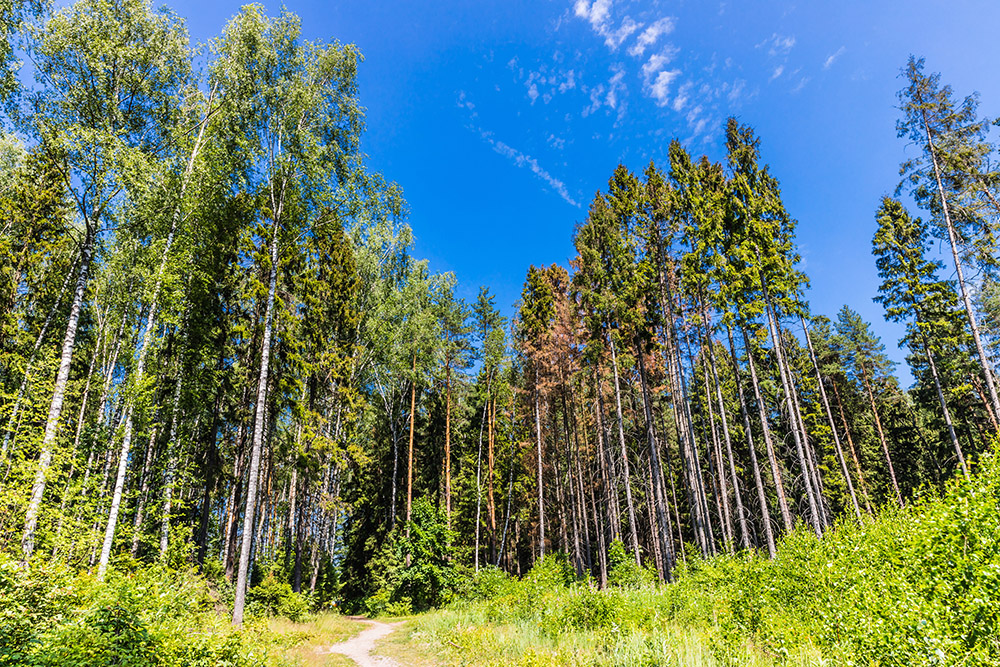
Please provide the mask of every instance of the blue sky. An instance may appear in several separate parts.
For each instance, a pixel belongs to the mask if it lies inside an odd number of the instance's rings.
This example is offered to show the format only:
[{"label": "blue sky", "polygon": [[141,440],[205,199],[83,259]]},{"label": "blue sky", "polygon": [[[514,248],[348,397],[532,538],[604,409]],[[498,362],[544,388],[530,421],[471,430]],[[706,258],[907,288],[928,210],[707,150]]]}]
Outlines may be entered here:
[{"label": "blue sky", "polygon": [[[871,302],[878,284],[870,248],[878,199],[896,188],[899,161],[915,150],[895,134],[897,77],[910,53],[926,56],[928,71],[939,71],[961,96],[979,90],[984,115],[1000,115],[1000,90],[994,70],[1000,59],[1000,4],[983,0],[891,2],[744,2],[537,0],[402,2],[351,0],[332,2],[287,0],[286,7],[302,17],[306,37],[356,43],[366,57],[359,74],[361,101],[367,109],[367,130],[362,143],[372,169],[403,186],[419,256],[429,258],[434,271],[455,271],[464,297],[472,300],[481,284],[490,285],[507,315],[518,297],[528,264],[566,263],[573,254],[571,232],[619,162],[639,171],[651,160],[665,164],[667,144],[676,136],[693,152],[721,161],[725,118],[733,114],[758,130],[765,159],[781,182],[786,207],[799,222],[798,236],[813,312],[832,316],[846,302],[874,323],[895,360],[904,361],[895,344],[902,330],[883,321],[881,307]],[[208,40],[238,9],[240,2],[176,0],[167,4],[187,20],[194,40]],[[277,12],[281,5],[266,1],[268,11]]]}]

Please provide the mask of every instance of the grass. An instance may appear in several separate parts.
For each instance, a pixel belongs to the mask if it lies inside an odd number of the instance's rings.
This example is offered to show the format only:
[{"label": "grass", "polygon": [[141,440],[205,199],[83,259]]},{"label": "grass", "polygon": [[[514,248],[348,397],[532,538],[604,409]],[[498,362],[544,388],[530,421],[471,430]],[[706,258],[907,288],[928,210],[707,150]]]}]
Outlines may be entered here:
[{"label": "grass", "polygon": [[357,634],[364,629],[363,625],[347,617],[336,614],[325,613],[307,617],[303,622],[295,622],[282,618],[268,619],[266,626],[267,642],[276,647],[276,664],[285,667],[350,667],[355,663],[342,655],[328,653],[328,646],[339,643]]},{"label": "grass", "polygon": [[[425,654],[439,654],[443,664],[481,667],[522,666],[632,666],[675,665],[679,667],[720,667],[726,665],[739,665],[749,667],[771,667],[778,664],[793,667],[811,667],[829,664],[814,647],[801,647],[787,656],[771,655],[750,643],[720,653],[710,634],[670,621],[659,622],[647,627],[614,627],[601,630],[568,629],[554,634],[537,621],[525,620],[504,622],[490,621],[474,605],[462,609],[444,609],[420,617],[408,633],[399,633],[396,641],[418,647]],[[434,664],[400,660],[400,664]]]},{"label": "grass", "polygon": [[435,667],[441,664],[441,659],[439,653],[430,642],[425,633],[418,629],[418,624],[422,622],[422,616],[406,620],[403,625],[390,635],[377,642],[373,654],[388,657],[395,660],[397,664],[409,667]]}]

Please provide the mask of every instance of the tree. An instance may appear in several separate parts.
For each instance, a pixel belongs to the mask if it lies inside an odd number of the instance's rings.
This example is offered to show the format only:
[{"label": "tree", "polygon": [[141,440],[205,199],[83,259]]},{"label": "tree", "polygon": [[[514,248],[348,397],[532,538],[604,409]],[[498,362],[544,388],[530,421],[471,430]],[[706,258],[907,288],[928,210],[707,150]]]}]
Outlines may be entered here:
[{"label": "tree", "polygon": [[[939,74],[927,76],[923,71],[924,61],[911,56],[904,71],[908,86],[899,92],[903,118],[896,123],[899,137],[907,136],[921,147],[922,157],[902,163],[901,172],[913,187],[915,197],[931,210],[935,224],[948,240],[961,297],[988,393],[990,407],[995,417],[1000,418],[1000,405],[994,375],[983,345],[969,287],[965,275],[960,245],[964,239],[984,238],[973,229],[969,229],[977,220],[954,205],[962,182],[970,176],[968,169],[978,167],[989,150],[981,144],[988,124],[976,118],[976,97],[969,97],[956,108],[950,86],[941,87]],[[986,240],[989,248],[994,245],[992,229],[986,228]],[[994,262],[991,251],[987,250],[990,263]],[[990,193],[988,186],[983,192]]]},{"label": "tree", "polygon": [[35,136],[58,166],[83,226],[78,273],[35,479],[26,515],[22,544],[23,560],[28,561],[33,553],[35,531],[61,415],[80,317],[97,241],[107,221],[123,203],[123,192],[142,184],[175,117],[177,92],[189,72],[186,37],[178,18],[166,12],[153,12],[144,0],[83,0],[50,18],[32,47],[37,56],[36,78],[45,86],[31,97],[31,114],[20,118],[21,127]]},{"label": "tree", "polygon": [[[907,341],[915,354],[923,353],[928,365],[950,440],[963,472],[968,476],[968,469],[951,416],[935,358],[940,354],[943,342],[941,335],[947,330],[940,320],[954,314],[957,306],[957,299],[950,284],[936,277],[941,264],[926,258],[928,235],[926,227],[920,218],[912,219],[901,203],[885,197],[876,213],[878,228],[873,240],[873,252],[882,282],[875,301],[883,304],[888,320],[907,323]],[[950,354],[962,354],[953,346],[947,346]]]}]

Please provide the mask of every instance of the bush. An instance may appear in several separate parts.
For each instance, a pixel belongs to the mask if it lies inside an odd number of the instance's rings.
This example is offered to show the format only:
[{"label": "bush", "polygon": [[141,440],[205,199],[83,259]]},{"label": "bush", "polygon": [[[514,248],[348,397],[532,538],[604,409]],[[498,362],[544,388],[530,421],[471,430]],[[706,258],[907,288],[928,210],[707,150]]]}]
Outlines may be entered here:
[{"label": "bush", "polygon": [[388,535],[381,548],[368,564],[374,591],[365,601],[365,607],[370,615],[407,615],[414,610],[421,611],[450,602],[460,579],[454,562],[451,544],[455,541],[453,533],[448,529],[444,513],[436,509],[425,499],[420,498],[412,504],[412,518],[407,528],[398,528]]},{"label": "bush", "polygon": [[124,665],[159,665],[248,667],[262,665],[263,651],[250,645],[244,634],[232,631],[228,617],[216,615],[207,581],[191,572],[175,571],[156,565],[138,566],[134,571],[109,570],[106,583],[99,583],[88,573],[75,573],[64,566],[37,561],[27,570],[21,570],[15,562],[0,555],[0,666],[42,667]]},{"label": "bush", "polygon": [[309,610],[308,598],[300,593],[295,593],[287,582],[279,581],[273,573],[269,573],[260,583],[247,591],[247,600],[254,613],[285,617],[293,621],[299,621]]},{"label": "bush", "polygon": [[658,579],[655,571],[643,567],[636,562],[632,554],[627,552],[624,545],[620,539],[616,539],[611,543],[608,553],[608,584],[615,587],[630,588],[635,588],[652,583]]}]

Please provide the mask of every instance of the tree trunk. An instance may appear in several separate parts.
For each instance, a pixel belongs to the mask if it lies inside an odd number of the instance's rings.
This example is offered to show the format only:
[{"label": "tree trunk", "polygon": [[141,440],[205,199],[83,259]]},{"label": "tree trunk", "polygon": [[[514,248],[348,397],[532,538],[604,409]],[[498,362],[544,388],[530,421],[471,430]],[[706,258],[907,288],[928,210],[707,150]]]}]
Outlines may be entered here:
[{"label": "tree trunk", "polygon": [[843,402],[840,396],[838,387],[835,380],[832,385],[842,423],[848,443],[849,449],[854,463],[859,485],[861,489],[867,512],[870,516],[874,514],[870,499],[870,494],[867,488],[861,468],[860,463],[843,407]]},{"label": "tree trunk", "polygon": [[130,552],[134,558],[138,552],[141,534],[144,521],[144,512],[149,486],[150,469],[153,457],[153,451],[155,446],[156,428],[151,426],[150,431],[150,435],[142,470],[140,474],[140,488],[137,500],[136,512],[133,525],[133,539]]},{"label": "tree trunk", "polygon": [[861,510],[850,474],[839,436],[837,431],[829,401],[825,389],[823,379],[807,325],[804,316],[800,315],[800,320],[802,324],[804,336],[806,340],[811,361],[815,371],[820,395],[831,431],[835,446],[835,450],[856,515],[859,523],[863,521]]},{"label": "tree trunk", "polygon": [[[732,331],[727,323],[727,333],[729,341],[737,396],[738,396],[745,435],[750,456],[761,516],[761,520],[769,555],[773,559],[776,555],[776,548],[764,486],[753,438],[752,427],[743,392],[740,370]],[[777,495],[781,496],[780,486]],[[748,357],[752,352],[747,349]],[[775,478],[780,481],[780,474]]]},{"label": "tree trunk", "polygon": [[446,414],[445,447],[445,495],[446,517],[447,524],[450,529],[451,523],[451,462],[450,439],[450,410],[451,404],[450,359],[446,363]]},{"label": "tree trunk", "polygon": [[411,395],[409,433],[407,483],[406,530],[407,538],[410,533],[409,523],[411,519],[412,507],[413,465],[414,434],[415,426],[415,406],[416,384],[416,355],[414,351],[412,356],[411,383]]},{"label": "tree trunk", "polygon": [[60,360],[39,456],[38,465],[27,510],[22,540],[22,560],[25,565],[29,562],[33,551],[36,528],[46,483],[46,477],[51,461],[67,386],[78,324],[88,280],[94,240],[90,221],[85,221],[86,229],[84,241],[81,250],[80,268],[70,313],[60,355]]},{"label": "tree trunk", "polygon": [[628,455],[624,433],[622,408],[621,404],[619,375],[617,364],[617,356],[613,336],[609,335],[614,383],[618,432],[622,461],[623,474],[625,485],[626,498],[629,522],[630,537],[636,563],[641,565],[641,560],[634,507],[631,489],[631,476]]},{"label": "tree trunk", "polygon": [[56,301],[51,308],[41,329],[36,339],[31,353],[26,364],[23,376],[13,403],[11,414],[4,432],[3,444],[0,448],[0,460],[6,458],[11,439],[15,432],[20,405],[30,379],[32,366],[38,351],[41,347],[49,327],[61,306],[64,295],[76,268],[76,262],[74,261],[65,277]]},{"label": "tree trunk", "polygon": [[671,579],[675,559],[669,534],[670,525],[664,490],[662,486],[662,469],[659,457],[658,444],[654,426],[653,414],[646,374],[644,354],[637,340],[637,355],[644,414],[647,425],[646,432],[649,456],[650,483],[657,524],[660,531],[654,531],[654,544],[657,544],[662,556],[662,563],[659,571],[661,579]]},{"label": "tree trunk", "polygon": [[889,451],[888,446],[883,430],[866,368],[861,365],[863,383],[868,396],[875,421],[878,435],[887,464],[890,477],[899,506],[903,508],[903,500],[895,474]]},{"label": "tree trunk", "polygon": [[776,320],[776,315],[770,301],[769,293],[767,289],[766,281],[761,275],[760,282],[766,304],[766,315],[785,400],[785,405],[796,449],[797,456],[803,475],[803,481],[810,513],[810,522],[817,537],[822,537],[822,521],[810,467],[805,452],[806,443],[803,442],[803,435],[799,429],[799,416],[798,407],[793,399],[791,386],[793,381],[784,357]]},{"label": "tree trunk", "polygon": [[539,522],[539,559],[543,558],[545,551],[545,520],[543,486],[543,469],[542,465],[543,455],[543,443],[541,430],[538,370],[535,368],[534,406],[536,434],[537,470],[537,487]]},{"label": "tree trunk", "polygon": [[746,331],[741,328],[753,387],[766,448],[772,475],[775,484],[780,512],[786,532],[791,532],[794,526],[785,495],[782,479],[775,452],[768,421],[767,409],[761,394],[752,351]]},{"label": "tree trunk", "polygon": [[925,352],[934,382],[937,396],[942,409],[949,436],[957,455],[962,471],[967,479],[969,476],[969,470],[954,428],[950,412],[947,405],[929,343],[923,331],[921,329],[921,336]]},{"label": "tree trunk", "polygon": [[269,366],[273,319],[273,314],[278,268],[278,221],[276,216],[273,222],[268,298],[266,307],[254,426],[243,529],[240,558],[234,595],[234,609],[232,622],[235,627],[241,627],[245,603],[254,524],[254,512],[256,507],[260,462],[265,434],[264,427],[267,410],[267,386],[269,378]]}]

